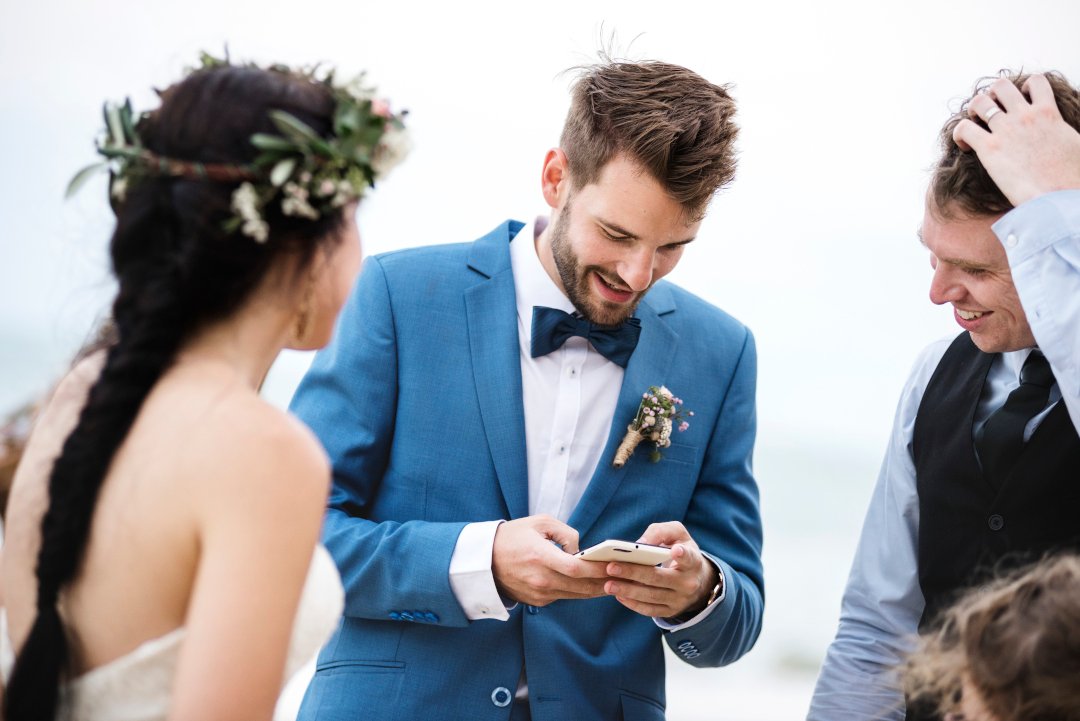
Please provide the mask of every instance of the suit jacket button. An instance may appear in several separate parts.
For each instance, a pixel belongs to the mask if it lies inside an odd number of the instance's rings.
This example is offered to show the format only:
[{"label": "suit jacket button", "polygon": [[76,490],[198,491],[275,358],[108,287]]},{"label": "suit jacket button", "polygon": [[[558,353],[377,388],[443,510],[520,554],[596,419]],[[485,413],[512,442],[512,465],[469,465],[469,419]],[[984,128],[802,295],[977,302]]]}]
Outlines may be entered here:
[{"label": "suit jacket button", "polygon": [[427,612],[423,614],[427,621],[431,623],[439,623],[439,617],[432,612]]},{"label": "suit jacket button", "polygon": [[998,514],[994,514],[989,517],[988,522],[989,528],[993,531],[998,531],[1002,529],[1004,525],[1004,520],[1002,516]]},{"label": "suit jacket button", "polygon": [[539,612],[539,608],[535,606],[531,605],[529,605],[525,608],[527,608],[527,612],[532,615],[537,615]]},{"label": "suit jacket button", "polygon": [[413,615],[407,611],[402,611],[400,615],[402,620],[413,621],[414,619]]},{"label": "suit jacket button", "polygon": [[401,620],[400,614],[396,612],[390,612],[388,617],[392,620],[397,621]]},{"label": "suit jacket button", "polygon": [[491,701],[496,707],[503,708],[507,706],[511,703],[513,697],[508,688],[504,687],[498,687],[491,693]]}]

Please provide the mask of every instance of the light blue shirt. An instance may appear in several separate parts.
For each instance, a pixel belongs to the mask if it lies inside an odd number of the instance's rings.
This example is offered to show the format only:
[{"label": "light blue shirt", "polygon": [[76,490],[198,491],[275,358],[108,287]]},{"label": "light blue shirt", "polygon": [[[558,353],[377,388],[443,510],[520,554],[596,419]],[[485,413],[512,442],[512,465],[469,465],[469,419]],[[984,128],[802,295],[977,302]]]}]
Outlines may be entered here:
[{"label": "light blue shirt", "polygon": [[[867,721],[873,719],[904,720],[906,707],[895,670],[910,649],[925,605],[918,580],[917,555],[919,512],[912,444],[916,414],[926,386],[952,338],[929,345],[918,358],[900,397],[890,440],[872,497],[842,603],[838,632],[823,662],[807,721]],[[1028,438],[1056,402],[1064,401],[1074,426],[1080,431],[1080,191],[1060,191],[1036,198],[1006,214],[992,227],[1008,254],[1014,282],[1038,346],[1048,360],[1057,380],[1046,410],[1030,422],[1025,434]],[[1019,370],[1031,349],[1001,354],[991,366],[976,413],[973,434],[1019,384]]]}]

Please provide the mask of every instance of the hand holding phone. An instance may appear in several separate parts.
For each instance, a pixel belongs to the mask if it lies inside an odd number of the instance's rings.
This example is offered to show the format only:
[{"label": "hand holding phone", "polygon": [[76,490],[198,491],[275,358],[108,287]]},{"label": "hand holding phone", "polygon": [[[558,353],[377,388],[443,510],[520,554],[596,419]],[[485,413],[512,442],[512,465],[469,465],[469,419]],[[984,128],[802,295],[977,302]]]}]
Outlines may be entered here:
[{"label": "hand holding phone", "polygon": [[604,591],[631,610],[649,617],[671,618],[692,616],[722,595],[723,586],[719,568],[703,554],[689,532],[680,521],[652,523],[642,535],[638,546],[655,544],[664,550],[670,550],[671,561],[659,567],[649,567],[627,563],[609,564],[606,568],[610,577],[604,587]]},{"label": "hand holding phone", "polygon": [[498,524],[492,550],[492,572],[497,590],[505,598],[535,606],[543,606],[560,599],[592,598],[604,595],[603,586],[607,575],[605,567],[582,562],[572,553],[578,549],[578,532],[561,521],[546,515],[534,515]]},{"label": "hand holding phone", "polygon": [[576,554],[576,556],[584,560],[604,562],[622,562],[650,566],[656,566],[671,559],[671,549],[666,547],[636,542],[608,539]]}]

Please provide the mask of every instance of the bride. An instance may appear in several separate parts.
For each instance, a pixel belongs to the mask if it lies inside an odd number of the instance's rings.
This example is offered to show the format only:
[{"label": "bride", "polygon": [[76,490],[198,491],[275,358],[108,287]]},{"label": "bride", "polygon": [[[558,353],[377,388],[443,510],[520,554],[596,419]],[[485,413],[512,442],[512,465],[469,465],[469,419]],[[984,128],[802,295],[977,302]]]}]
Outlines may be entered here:
[{"label": "bride", "polygon": [[302,424],[258,398],[258,387],[281,348],[312,349],[325,345],[361,262],[355,210],[360,197],[401,154],[402,120],[358,82],[338,86],[331,74],[235,65],[204,55],[203,66],[161,93],[161,107],[138,118],[128,105],[106,108],[107,131],[98,148],[111,172],[110,196],[118,219],[109,251],[119,288],[113,307],[116,341],[72,369],[40,417],[15,478],[0,569],[0,666],[5,683],[5,719],[270,719],[283,681],[325,641],[341,613],[341,585],[332,561],[317,542],[330,480],[329,464],[317,440]]}]

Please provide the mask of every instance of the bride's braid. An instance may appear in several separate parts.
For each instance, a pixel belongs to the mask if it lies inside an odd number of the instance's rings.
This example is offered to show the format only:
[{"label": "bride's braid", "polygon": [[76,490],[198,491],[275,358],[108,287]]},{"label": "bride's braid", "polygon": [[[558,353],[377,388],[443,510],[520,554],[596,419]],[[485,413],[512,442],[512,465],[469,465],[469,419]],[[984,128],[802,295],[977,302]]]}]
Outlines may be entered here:
[{"label": "bride's braid", "polygon": [[[55,719],[60,687],[70,672],[69,641],[58,607],[61,592],[76,576],[85,554],[97,497],[110,463],[132,426],[147,395],[173,361],[179,348],[201,325],[233,314],[283,253],[296,253],[303,268],[321,244],[334,243],[343,218],[341,211],[312,221],[286,216],[271,206],[264,210],[270,237],[262,243],[226,228],[236,183],[184,177],[148,177],[131,187],[117,207],[117,225],[109,247],[119,290],[112,310],[117,335],[75,427],[65,443],[49,477],[49,504],[41,525],[41,545],[37,566],[37,615],[17,660],[5,697],[6,721]],[[285,110],[325,137],[332,132],[334,101],[327,88],[303,76],[244,67],[225,66],[201,70],[162,93],[162,107],[139,123],[138,134],[147,149],[162,156],[201,163],[250,163],[256,151],[249,142],[254,132],[275,133],[268,111]]]}]

